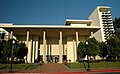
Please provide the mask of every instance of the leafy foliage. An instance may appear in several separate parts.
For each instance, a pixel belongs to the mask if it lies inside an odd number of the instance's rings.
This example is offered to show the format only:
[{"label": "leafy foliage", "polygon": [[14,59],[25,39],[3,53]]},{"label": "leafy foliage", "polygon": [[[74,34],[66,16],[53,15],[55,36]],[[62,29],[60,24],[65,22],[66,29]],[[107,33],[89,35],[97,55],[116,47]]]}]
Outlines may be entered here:
[{"label": "leafy foliage", "polygon": [[115,57],[120,56],[120,39],[116,36],[113,37],[107,40],[108,50],[108,54],[113,56],[117,56]]},{"label": "leafy foliage", "polygon": [[[86,55],[96,57],[94,56],[98,55],[102,58],[106,57],[107,55],[112,56],[114,57],[111,57],[117,60],[119,60],[116,58],[120,57],[120,38],[119,40],[118,36],[114,36],[110,38],[107,40],[107,43],[103,42],[99,42],[94,38],[90,38],[84,42],[80,42],[77,49],[78,54],[79,58],[85,58]],[[88,42],[88,44],[84,43],[87,42]]]},{"label": "leafy foliage", "polygon": [[16,53],[17,51],[16,57],[20,59],[21,59],[25,58],[23,57],[27,55],[28,49],[25,44],[26,43],[22,43],[18,44],[17,50]]},{"label": "leafy foliage", "polygon": [[80,58],[84,58],[86,54],[85,47],[85,43],[84,42],[80,42],[77,49],[77,53]]},{"label": "leafy foliage", "polygon": [[10,56],[11,58],[11,52],[12,54],[11,50],[13,49],[13,57],[20,58],[18,59],[23,59],[25,55],[26,57],[28,50],[28,49],[25,45],[25,43],[20,43],[20,44],[16,42],[17,43],[13,45],[12,42],[14,40],[11,39],[7,41],[3,40],[0,41],[0,58],[1,56],[0,60],[1,59],[5,62],[9,61]]},{"label": "leafy foliage", "polygon": [[107,56],[108,54],[107,44],[105,42],[101,42],[100,44],[99,42],[99,56],[103,58]]},{"label": "leafy foliage", "polygon": [[6,40],[2,40],[1,43],[0,48],[1,46],[1,54],[4,56],[2,56],[4,60],[4,61],[8,61],[7,57],[10,58],[11,54],[12,45],[11,40],[5,41]]},{"label": "leafy foliage", "polygon": [[115,18],[113,22],[115,32],[116,36],[119,36],[120,38],[120,16],[119,18]]},{"label": "leafy foliage", "polygon": [[87,48],[87,52],[88,56],[94,56],[98,55],[99,49],[99,42],[93,37],[94,38],[90,38],[86,41],[88,42]]},{"label": "leafy foliage", "polygon": [[[98,55],[99,49],[99,42],[93,37],[94,38],[90,38],[85,42],[81,42],[79,43],[77,51],[78,51],[78,56],[79,54],[80,58],[84,58],[86,55],[96,57],[94,56]],[[88,44],[85,43],[88,42]]]},{"label": "leafy foliage", "polygon": [[114,28],[116,30],[120,28],[120,16],[119,18],[115,18],[113,22]]},{"label": "leafy foliage", "polygon": [[3,48],[4,46],[2,45],[6,42],[4,40],[0,40],[0,57],[3,58],[3,52],[2,54]]}]

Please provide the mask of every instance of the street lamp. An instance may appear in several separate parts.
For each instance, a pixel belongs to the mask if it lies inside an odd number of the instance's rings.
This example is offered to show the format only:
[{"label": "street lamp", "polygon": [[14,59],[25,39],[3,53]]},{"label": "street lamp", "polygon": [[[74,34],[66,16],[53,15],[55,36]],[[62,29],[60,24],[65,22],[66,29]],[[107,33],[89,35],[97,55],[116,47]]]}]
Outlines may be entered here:
[{"label": "street lamp", "polygon": [[16,44],[15,40],[12,40],[12,46],[11,57],[11,62],[10,71],[12,74],[12,70],[13,58],[13,53],[15,42]]},{"label": "street lamp", "polygon": [[88,47],[88,42],[87,41],[85,42],[86,46],[86,54],[87,52],[86,56],[87,54],[87,59],[88,67],[87,71],[91,71],[90,68],[89,59],[88,54],[88,50],[87,45]]},{"label": "street lamp", "polygon": [[67,47],[65,51],[66,53],[66,63],[67,61]]}]

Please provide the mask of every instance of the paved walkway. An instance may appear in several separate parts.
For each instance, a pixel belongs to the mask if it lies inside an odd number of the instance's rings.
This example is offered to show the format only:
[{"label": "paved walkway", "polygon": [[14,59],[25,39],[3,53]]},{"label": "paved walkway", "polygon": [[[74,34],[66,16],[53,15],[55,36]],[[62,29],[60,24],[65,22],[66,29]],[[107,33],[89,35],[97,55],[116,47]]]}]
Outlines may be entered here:
[{"label": "paved walkway", "polygon": [[17,70],[13,71],[14,73],[18,73],[16,72],[21,73],[51,73],[55,72],[53,73],[58,72],[70,72],[70,69],[65,65],[61,63],[49,63],[45,64],[43,66],[39,66],[35,69],[29,70],[31,69],[27,70]]},{"label": "paved walkway", "polygon": [[63,64],[55,63],[49,63],[47,64],[46,64],[39,68],[33,70],[33,72],[38,72],[36,73],[40,72],[38,73],[43,72],[41,73],[50,72],[65,72],[69,71],[69,68]]}]

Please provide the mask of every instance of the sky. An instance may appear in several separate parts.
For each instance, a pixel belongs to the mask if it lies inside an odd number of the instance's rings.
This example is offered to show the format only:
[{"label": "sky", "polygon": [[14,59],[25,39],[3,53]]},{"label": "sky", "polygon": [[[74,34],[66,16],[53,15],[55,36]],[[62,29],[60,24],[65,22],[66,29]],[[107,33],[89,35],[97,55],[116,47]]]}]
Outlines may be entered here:
[{"label": "sky", "polygon": [[120,0],[0,0],[0,22],[3,23],[7,23],[5,22],[16,24],[31,24],[52,25],[64,25],[65,20],[68,19],[77,19],[84,20],[88,19],[88,18],[97,6],[110,6],[111,8],[111,12],[113,20],[116,17],[120,17]]}]

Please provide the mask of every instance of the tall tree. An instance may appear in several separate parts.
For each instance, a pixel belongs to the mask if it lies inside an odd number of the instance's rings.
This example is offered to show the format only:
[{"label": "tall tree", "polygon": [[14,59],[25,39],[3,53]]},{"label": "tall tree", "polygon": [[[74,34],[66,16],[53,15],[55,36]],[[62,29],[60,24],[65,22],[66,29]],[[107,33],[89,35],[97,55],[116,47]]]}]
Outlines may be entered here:
[{"label": "tall tree", "polygon": [[26,56],[28,52],[28,48],[26,47],[25,43],[22,43],[22,42],[18,44],[16,53],[16,57],[21,60],[22,59]]},{"label": "tall tree", "polygon": [[119,40],[118,36],[113,36],[113,37],[107,40],[108,50],[108,54],[112,56],[116,56],[116,58],[115,58],[117,61],[117,57],[120,56],[120,38]]},{"label": "tall tree", "polygon": [[93,56],[95,61],[95,56],[98,55],[99,49],[99,42],[93,37],[94,38],[90,38],[87,40],[88,44],[86,49],[87,51],[86,52],[88,56]]},{"label": "tall tree", "polygon": [[104,42],[100,42],[99,45],[99,50],[100,50],[99,55],[103,60],[105,56],[106,57],[108,54],[107,44]]},{"label": "tall tree", "polygon": [[119,18],[115,18],[113,22],[115,33],[117,36],[120,36],[120,16]]},{"label": "tall tree", "polygon": [[4,57],[3,60],[7,62],[8,61],[9,61],[10,56],[11,58],[11,53],[12,45],[11,40],[7,40],[9,41],[2,41],[2,51],[1,52]]},{"label": "tall tree", "polygon": [[[25,43],[18,43],[16,42],[13,46],[12,41],[13,41],[11,38],[10,40],[6,41],[5,40],[0,41],[0,58],[2,58],[3,61],[4,61],[5,64],[7,61],[9,61],[9,58],[11,57],[12,49],[13,49],[13,59],[15,56],[16,58],[23,59],[25,55],[26,56],[28,51],[28,48],[25,46]],[[2,57],[3,57],[3,58]]]},{"label": "tall tree", "polygon": [[3,59],[4,56],[2,52],[3,52],[3,48],[4,46],[3,45],[7,42],[4,40],[0,40],[0,59]]},{"label": "tall tree", "polygon": [[85,46],[85,42],[80,42],[77,49],[77,55],[79,59],[82,58],[84,58],[86,54]]},{"label": "tall tree", "polygon": [[[89,57],[92,56],[94,57],[94,61],[95,60],[95,56],[98,55],[99,49],[99,42],[93,37],[94,38],[90,38],[84,42],[80,42],[77,49],[78,55],[80,58],[84,58],[87,54]],[[85,43],[88,42],[88,44]]]}]

